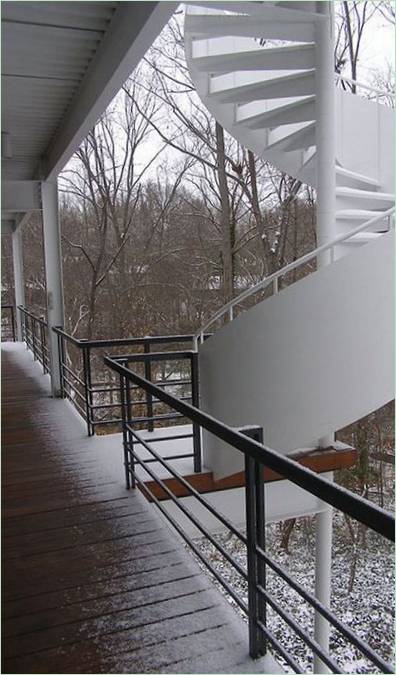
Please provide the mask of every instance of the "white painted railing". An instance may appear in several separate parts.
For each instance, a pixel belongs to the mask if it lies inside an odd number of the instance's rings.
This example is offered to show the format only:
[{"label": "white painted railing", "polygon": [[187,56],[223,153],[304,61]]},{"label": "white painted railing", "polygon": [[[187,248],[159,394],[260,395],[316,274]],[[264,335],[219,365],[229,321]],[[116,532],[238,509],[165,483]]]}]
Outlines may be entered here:
[{"label": "white painted railing", "polygon": [[270,275],[254,286],[238,295],[238,296],[227,303],[211,317],[211,318],[200,330],[195,339],[203,342],[204,335],[215,322],[228,315],[229,321],[233,320],[235,314],[234,310],[236,306],[240,305],[243,301],[268,287],[272,284],[274,295],[278,292],[280,278],[304,264],[316,259],[320,256],[328,251],[330,258],[330,263],[334,263],[334,257],[335,247],[346,242],[356,235],[364,231],[373,225],[384,220],[388,220],[388,231],[394,226],[394,219],[395,207],[393,207],[370,219],[347,233],[341,235],[326,244],[322,245],[311,252],[303,256]]},{"label": "white painted railing", "polygon": [[357,88],[363,89],[374,95],[377,103],[382,99],[386,98],[390,99],[394,99],[396,92],[377,89],[371,86],[361,82],[337,73],[335,76],[336,80],[339,81],[345,82]]}]

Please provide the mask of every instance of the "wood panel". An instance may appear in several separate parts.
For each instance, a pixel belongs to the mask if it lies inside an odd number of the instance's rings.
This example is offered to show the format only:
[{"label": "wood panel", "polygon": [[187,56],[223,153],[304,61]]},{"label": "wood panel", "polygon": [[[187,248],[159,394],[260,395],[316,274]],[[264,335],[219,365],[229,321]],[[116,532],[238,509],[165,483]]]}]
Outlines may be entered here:
[{"label": "wood panel", "polygon": [[[357,459],[357,452],[353,447],[331,447],[306,453],[294,458],[300,464],[318,473],[323,473],[353,466]],[[245,472],[240,472],[216,481],[212,472],[205,472],[201,474],[190,474],[182,477],[201,494],[245,487]],[[177,478],[161,479],[165,485],[178,497],[183,497],[191,494],[187,488],[181,484]],[[156,498],[162,501],[171,499],[166,491],[154,481],[144,481],[144,484]],[[263,475],[266,483],[282,480],[282,476],[269,468],[263,468]],[[149,501],[153,501],[149,494],[145,493]]]}]

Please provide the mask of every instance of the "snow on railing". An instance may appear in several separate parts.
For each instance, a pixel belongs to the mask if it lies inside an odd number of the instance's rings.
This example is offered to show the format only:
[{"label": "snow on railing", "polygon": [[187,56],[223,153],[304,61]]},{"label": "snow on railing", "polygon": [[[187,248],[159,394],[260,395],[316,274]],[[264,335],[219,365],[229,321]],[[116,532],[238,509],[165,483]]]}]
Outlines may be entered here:
[{"label": "snow on railing", "polygon": [[304,264],[317,258],[328,251],[330,256],[330,263],[334,262],[334,253],[335,247],[346,242],[373,225],[385,219],[388,219],[388,230],[395,226],[392,217],[395,211],[395,207],[393,207],[372,218],[348,232],[337,237],[330,242],[320,246],[311,252],[301,257],[265,278],[259,283],[243,292],[227,303],[211,317],[211,318],[200,330],[194,338],[198,341],[203,342],[203,336],[214,323],[228,314],[229,321],[232,321],[234,317],[234,308],[245,300],[258,292],[263,290],[272,284],[274,294],[278,293],[279,282],[279,278]]}]

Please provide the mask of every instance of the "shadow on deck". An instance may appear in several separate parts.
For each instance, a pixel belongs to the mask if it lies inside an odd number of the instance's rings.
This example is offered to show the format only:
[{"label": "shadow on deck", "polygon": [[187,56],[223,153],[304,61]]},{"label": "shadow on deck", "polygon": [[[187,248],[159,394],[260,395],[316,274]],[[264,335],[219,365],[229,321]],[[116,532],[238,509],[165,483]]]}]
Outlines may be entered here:
[{"label": "shadow on deck", "polygon": [[120,480],[108,474],[92,439],[85,438],[85,429],[67,402],[50,398],[48,378],[42,374],[22,344],[2,345],[3,413],[3,527],[2,548],[3,570],[3,637],[2,672],[15,673],[134,673],[275,672],[280,670],[274,662],[252,662],[248,656],[247,628],[176,538],[138,491],[126,492],[123,486],[121,447],[114,448],[114,462],[120,465]]}]

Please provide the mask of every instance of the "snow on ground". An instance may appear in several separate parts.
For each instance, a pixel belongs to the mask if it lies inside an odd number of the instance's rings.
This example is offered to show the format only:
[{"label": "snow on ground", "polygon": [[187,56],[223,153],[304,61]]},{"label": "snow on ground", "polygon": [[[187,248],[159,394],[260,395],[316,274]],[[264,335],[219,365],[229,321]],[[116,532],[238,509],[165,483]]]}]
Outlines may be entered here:
[{"label": "snow on ground", "polygon": [[[335,518],[332,573],[332,609],[338,618],[342,620],[387,661],[393,662],[394,632],[394,546],[375,533],[367,533],[367,548],[361,550],[357,564],[355,581],[352,592],[348,594],[348,585],[352,554],[341,518],[336,514]],[[279,525],[267,525],[267,552],[288,571],[291,577],[309,590],[314,592],[314,531],[311,518],[299,519],[292,534],[289,555],[279,547]],[[267,589],[307,632],[313,637],[313,610],[305,601],[273,572],[267,568]],[[337,632],[332,630],[330,653],[338,663],[342,673],[369,673],[380,672],[372,663]],[[312,653],[272,609],[267,608],[267,625],[301,666],[303,672],[312,672]],[[196,541],[203,552],[246,602],[247,598],[247,585],[241,577],[207,541],[201,539]],[[246,566],[245,546],[235,537],[224,534],[217,537],[219,541],[241,565]],[[292,672],[288,666],[280,661],[286,672]],[[239,608],[230,600],[239,613]],[[275,658],[280,659],[274,651]]]}]

